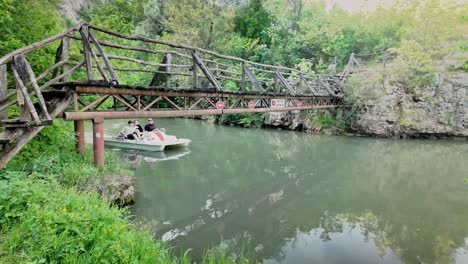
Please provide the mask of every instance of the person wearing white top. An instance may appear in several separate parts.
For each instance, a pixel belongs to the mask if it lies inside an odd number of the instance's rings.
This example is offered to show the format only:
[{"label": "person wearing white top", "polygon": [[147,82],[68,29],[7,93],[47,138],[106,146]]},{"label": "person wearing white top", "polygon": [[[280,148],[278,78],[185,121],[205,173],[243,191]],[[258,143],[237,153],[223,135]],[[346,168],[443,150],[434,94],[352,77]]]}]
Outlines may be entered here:
[{"label": "person wearing white top", "polygon": [[121,135],[125,137],[125,139],[137,140],[138,141],[140,140],[140,136],[136,126],[135,125],[134,121],[130,120],[129,122],[128,120],[128,126],[125,126],[120,132]]}]

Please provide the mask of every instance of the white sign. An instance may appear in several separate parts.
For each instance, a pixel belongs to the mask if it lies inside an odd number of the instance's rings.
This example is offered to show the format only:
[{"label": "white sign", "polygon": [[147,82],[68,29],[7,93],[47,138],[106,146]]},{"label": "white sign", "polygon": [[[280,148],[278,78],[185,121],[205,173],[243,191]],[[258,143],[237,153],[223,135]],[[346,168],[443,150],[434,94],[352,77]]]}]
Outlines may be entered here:
[{"label": "white sign", "polygon": [[271,99],[271,108],[284,108],[285,106],[285,99]]}]

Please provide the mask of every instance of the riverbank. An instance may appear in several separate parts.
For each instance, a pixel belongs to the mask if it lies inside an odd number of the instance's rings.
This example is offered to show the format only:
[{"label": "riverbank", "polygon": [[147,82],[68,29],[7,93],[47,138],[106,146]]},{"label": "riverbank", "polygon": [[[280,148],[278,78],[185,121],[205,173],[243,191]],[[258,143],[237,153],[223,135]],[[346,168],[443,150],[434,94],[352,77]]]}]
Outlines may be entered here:
[{"label": "riverbank", "polygon": [[[90,152],[83,157],[74,152],[74,142],[71,124],[58,120],[55,125],[46,128],[18,154],[5,170],[0,171],[0,263],[98,263],[104,261],[110,263],[191,263],[187,256],[178,257],[173,255],[165,244],[155,239],[143,223],[133,223],[129,218],[128,209],[114,206],[115,202],[122,204],[128,204],[133,196],[131,189],[133,184],[129,179],[132,174],[117,156],[106,152],[106,166],[99,171],[92,165]],[[237,263],[224,254],[214,250],[201,261],[207,263]],[[114,189],[113,195],[109,192]]]}]

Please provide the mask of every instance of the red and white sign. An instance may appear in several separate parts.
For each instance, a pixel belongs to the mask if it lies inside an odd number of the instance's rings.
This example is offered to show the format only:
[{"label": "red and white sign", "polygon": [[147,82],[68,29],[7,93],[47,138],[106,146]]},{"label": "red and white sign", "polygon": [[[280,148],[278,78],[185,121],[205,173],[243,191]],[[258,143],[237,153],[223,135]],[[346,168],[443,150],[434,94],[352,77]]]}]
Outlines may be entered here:
[{"label": "red and white sign", "polygon": [[216,104],[216,108],[220,110],[224,108],[224,102],[222,101],[218,101]]},{"label": "red and white sign", "polygon": [[249,102],[248,103],[248,108],[252,108],[251,109],[255,107],[255,103],[251,101]]},{"label": "red and white sign", "polygon": [[302,107],[303,103],[302,101],[298,101],[297,103],[297,107]]},{"label": "red and white sign", "polygon": [[274,108],[278,108],[285,107],[285,100],[283,99],[271,99],[271,107]]}]

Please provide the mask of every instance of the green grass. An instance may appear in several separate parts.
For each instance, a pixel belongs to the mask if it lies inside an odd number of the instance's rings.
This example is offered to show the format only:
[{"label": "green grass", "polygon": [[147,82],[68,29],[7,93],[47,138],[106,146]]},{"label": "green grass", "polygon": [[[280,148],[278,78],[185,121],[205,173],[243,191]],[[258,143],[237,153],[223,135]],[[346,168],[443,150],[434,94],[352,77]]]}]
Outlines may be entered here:
[{"label": "green grass", "polygon": [[51,181],[29,176],[16,174],[13,178],[4,179],[0,183],[0,222],[4,240],[0,250],[4,253],[0,260],[5,263],[99,263],[103,261],[107,263],[173,263],[167,251],[160,243],[153,240],[149,234],[129,222],[127,210],[114,207],[100,200],[96,194],[86,193],[78,193],[72,188],[66,189]]}]

